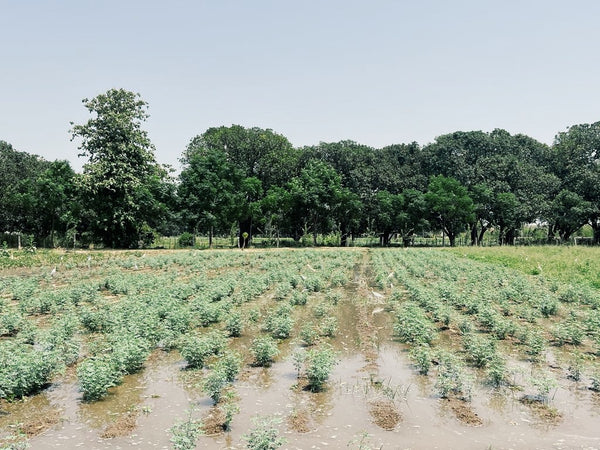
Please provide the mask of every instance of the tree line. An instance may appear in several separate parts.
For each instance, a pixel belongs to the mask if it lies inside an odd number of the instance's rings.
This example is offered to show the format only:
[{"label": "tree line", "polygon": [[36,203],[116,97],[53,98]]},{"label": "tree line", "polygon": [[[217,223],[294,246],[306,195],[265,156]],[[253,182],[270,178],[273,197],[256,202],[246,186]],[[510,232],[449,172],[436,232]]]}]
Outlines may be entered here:
[{"label": "tree line", "polygon": [[115,248],[132,248],[150,245],[157,235],[202,234],[213,236],[237,232],[241,245],[247,245],[257,231],[271,236],[310,237],[316,245],[318,234],[339,233],[342,246],[363,233],[378,233],[382,245],[388,245],[395,235],[407,246],[417,233],[442,231],[453,246],[459,234],[468,231],[472,245],[482,242],[487,231],[495,229],[500,244],[513,244],[523,223],[545,223],[548,239],[566,241],[586,223],[593,229],[593,243],[600,243],[600,123],[574,125],[557,134],[551,147],[523,134],[513,135],[502,129],[448,133],[423,146],[415,142],[375,148],[348,140],[295,148],[286,137],[269,129],[243,127],[238,125],[213,127],[192,138],[181,155],[182,171],[178,176],[155,160],[153,146],[143,126],[148,116],[148,104],[137,94],[121,89],[113,89],[82,102],[92,117],[84,124],[72,124],[71,139],[78,142],[81,156],[87,158],[82,173],[76,173],[67,161],[47,161],[38,156],[15,150],[10,144],[0,140],[0,232],[31,236],[34,241],[64,246],[93,244]]}]

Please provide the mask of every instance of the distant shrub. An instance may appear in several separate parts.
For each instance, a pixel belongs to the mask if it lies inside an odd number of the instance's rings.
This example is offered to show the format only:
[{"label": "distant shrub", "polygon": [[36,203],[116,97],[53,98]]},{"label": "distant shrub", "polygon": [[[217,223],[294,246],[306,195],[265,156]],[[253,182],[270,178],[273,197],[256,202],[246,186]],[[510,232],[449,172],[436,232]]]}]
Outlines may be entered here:
[{"label": "distant shrub", "polygon": [[178,245],[181,247],[192,247],[194,244],[194,236],[193,234],[188,232],[183,232],[178,239]]}]

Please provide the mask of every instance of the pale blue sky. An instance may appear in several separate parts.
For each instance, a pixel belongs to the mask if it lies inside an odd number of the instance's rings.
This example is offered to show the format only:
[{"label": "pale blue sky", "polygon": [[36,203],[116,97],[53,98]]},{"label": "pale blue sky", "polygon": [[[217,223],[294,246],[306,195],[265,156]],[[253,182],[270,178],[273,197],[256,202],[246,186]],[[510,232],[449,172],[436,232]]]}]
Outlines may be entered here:
[{"label": "pale blue sky", "polygon": [[48,159],[69,159],[78,171],[85,160],[77,159],[77,145],[69,140],[69,122],[84,123],[89,117],[81,102],[114,87],[136,91],[149,103],[151,116],[146,125],[159,162],[178,166],[178,159],[191,138],[212,126],[237,124],[270,128],[287,137],[296,146],[348,139],[376,147],[415,141],[425,145],[441,134],[456,131],[506,129],[512,133],[524,133],[550,145],[555,134],[570,125],[600,121],[600,2],[595,0],[547,1],[324,1],[147,1],[68,1],[0,0],[0,137],[19,150],[39,154]]}]

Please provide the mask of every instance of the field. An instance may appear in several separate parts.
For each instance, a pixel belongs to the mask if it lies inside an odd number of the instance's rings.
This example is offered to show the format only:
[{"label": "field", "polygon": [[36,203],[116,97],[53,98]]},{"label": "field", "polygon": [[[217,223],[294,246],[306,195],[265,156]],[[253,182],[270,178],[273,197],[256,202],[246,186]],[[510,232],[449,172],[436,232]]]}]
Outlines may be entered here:
[{"label": "field", "polygon": [[600,416],[600,249],[523,247],[517,248],[399,249],[315,249],[42,253],[0,258],[0,448],[195,448],[187,443],[195,440],[197,448],[260,448],[261,439],[293,449],[321,448],[404,449],[600,448],[599,422]]}]

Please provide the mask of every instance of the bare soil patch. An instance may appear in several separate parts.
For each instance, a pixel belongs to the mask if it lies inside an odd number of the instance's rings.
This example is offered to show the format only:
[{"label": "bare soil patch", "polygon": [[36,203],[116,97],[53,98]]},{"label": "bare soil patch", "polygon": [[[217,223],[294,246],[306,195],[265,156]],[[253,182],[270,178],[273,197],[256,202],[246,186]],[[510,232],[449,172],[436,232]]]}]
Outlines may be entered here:
[{"label": "bare soil patch", "polygon": [[301,409],[303,410],[295,410],[289,415],[287,419],[288,427],[292,430],[301,433],[306,433],[312,430],[311,423],[310,415],[307,410]]},{"label": "bare soil patch", "polygon": [[530,410],[533,414],[544,422],[550,424],[557,424],[561,421],[563,417],[560,411],[537,398],[530,396],[523,396],[518,400],[523,404],[529,407]]},{"label": "bare soil patch", "polygon": [[100,435],[101,438],[106,439],[110,439],[129,435],[136,428],[137,424],[138,411],[136,409],[125,413],[120,415],[115,421],[107,426]]},{"label": "bare soil patch", "polygon": [[471,426],[481,426],[483,423],[482,419],[474,412],[469,403],[462,400],[455,398],[451,397],[443,399],[443,400],[453,413],[458,420],[464,424]]},{"label": "bare soil patch", "polygon": [[372,417],[375,424],[386,430],[393,430],[401,420],[401,416],[395,404],[389,400],[377,400],[370,403],[369,413]]},{"label": "bare soil patch", "polygon": [[211,408],[207,414],[202,420],[202,430],[206,435],[211,436],[222,434],[224,431],[226,419],[226,415],[224,411],[220,407],[216,406]]}]

